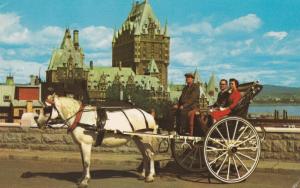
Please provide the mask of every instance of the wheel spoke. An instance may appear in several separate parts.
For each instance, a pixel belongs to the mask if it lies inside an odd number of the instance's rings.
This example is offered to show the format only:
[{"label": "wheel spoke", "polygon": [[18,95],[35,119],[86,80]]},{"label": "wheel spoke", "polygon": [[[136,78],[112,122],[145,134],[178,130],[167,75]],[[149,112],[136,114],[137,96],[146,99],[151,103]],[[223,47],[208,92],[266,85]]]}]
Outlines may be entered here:
[{"label": "wheel spoke", "polygon": [[236,129],[237,131],[237,126],[239,122],[238,119],[236,122],[234,131],[232,139],[233,141],[235,139]]},{"label": "wheel spoke", "polygon": [[230,172],[231,158],[232,157],[228,157],[228,162],[227,175],[227,180],[229,180]]},{"label": "wheel spoke", "polygon": [[235,154],[234,156],[235,156],[242,165],[247,171],[249,171],[247,167],[239,157]]},{"label": "wheel spoke", "polygon": [[240,152],[235,153],[238,154],[242,156],[251,160],[256,161],[255,159],[251,157]]},{"label": "wheel spoke", "polygon": [[220,155],[212,161],[208,163],[211,165],[212,163],[216,163],[215,162],[226,154],[228,153],[226,152],[224,152],[224,153]]},{"label": "wheel spoke", "polygon": [[228,141],[232,140],[230,138],[230,134],[228,129],[228,125],[227,121],[225,122],[227,134],[228,140]]},{"label": "wheel spoke", "polygon": [[215,128],[225,143],[226,143],[226,140],[225,139],[217,127]]},{"label": "wheel spoke", "polygon": [[245,140],[244,141],[237,144],[236,147],[254,138],[256,135],[253,135],[253,136]]},{"label": "wheel spoke", "polygon": [[258,147],[242,147],[244,148],[241,147],[236,148],[239,150],[249,150],[254,151],[258,149]]},{"label": "wheel spoke", "polygon": [[189,168],[192,168],[194,162],[196,158],[197,150],[199,149],[195,148],[193,151],[193,155],[192,160],[190,164]]},{"label": "wheel spoke", "polygon": [[202,155],[201,150],[199,145],[199,151],[198,149],[199,153],[199,163],[201,169],[202,166]]},{"label": "wheel spoke", "polygon": [[212,138],[209,138],[209,140],[211,140],[216,143],[217,143],[222,146],[226,148],[227,146],[223,144],[217,140]]},{"label": "wheel spoke", "polygon": [[228,157],[228,154],[226,154],[226,156],[222,163],[217,172],[217,176],[218,175],[224,164]]},{"label": "wheel spoke", "polygon": [[193,151],[192,149],[190,152],[189,150],[189,152],[180,162],[182,165],[183,163],[189,156]]},{"label": "wheel spoke", "polygon": [[207,152],[216,151],[227,151],[227,149],[216,148],[210,147],[209,146],[210,150],[206,150]]},{"label": "wheel spoke", "polygon": [[232,157],[235,167],[238,177],[239,179],[240,177],[239,170],[238,170],[236,162],[234,158],[234,154]]},{"label": "wheel spoke", "polygon": [[243,131],[238,138],[235,143],[237,143],[242,136],[248,128],[247,126]]}]

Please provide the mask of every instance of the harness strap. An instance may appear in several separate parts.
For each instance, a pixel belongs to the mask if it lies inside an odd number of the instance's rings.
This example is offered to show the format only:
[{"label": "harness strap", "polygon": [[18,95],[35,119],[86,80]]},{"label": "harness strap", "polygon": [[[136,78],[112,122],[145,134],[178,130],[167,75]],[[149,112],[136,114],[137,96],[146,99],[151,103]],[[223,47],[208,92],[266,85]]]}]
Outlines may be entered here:
[{"label": "harness strap", "polygon": [[76,116],[74,121],[71,126],[68,127],[67,132],[68,133],[72,132],[77,126],[81,118],[83,112],[84,106],[82,103],[79,110],[76,114]]},{"label": "harness strap", "polygon": [[124,114],[130,125],[133,132],[134,132],[134,128],[127,115],[123,109],[120,109],[120,111]]},{"label": "harness strap", "polygon": [[138,112],[139,110],[140,112],[143,116],[145,120],[146,128],[147,129],[149,129],[149,125],[145,115],[141,109],[137,108]]}]

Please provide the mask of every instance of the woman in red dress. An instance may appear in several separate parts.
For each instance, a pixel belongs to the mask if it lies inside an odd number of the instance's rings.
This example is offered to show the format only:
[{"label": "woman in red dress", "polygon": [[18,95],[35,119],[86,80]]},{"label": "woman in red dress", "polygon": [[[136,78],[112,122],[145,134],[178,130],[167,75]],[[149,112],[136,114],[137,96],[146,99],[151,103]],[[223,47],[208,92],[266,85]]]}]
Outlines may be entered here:
[{"label": "woman in red dress", "polygon": [[214,121],[218,121],[219,120],[225,116],[229,114],[230,114],[231,110],[236,106],[241,98],[240,91],[239,93],[238,88],[239,82],[237,80],[232,78],[232,79],[229,80],[231,91],[231,93],[229,97],[230,105],[230,106],[225,108],[221,108],[218,110],[211,112],[211,116],[213,117]]}]

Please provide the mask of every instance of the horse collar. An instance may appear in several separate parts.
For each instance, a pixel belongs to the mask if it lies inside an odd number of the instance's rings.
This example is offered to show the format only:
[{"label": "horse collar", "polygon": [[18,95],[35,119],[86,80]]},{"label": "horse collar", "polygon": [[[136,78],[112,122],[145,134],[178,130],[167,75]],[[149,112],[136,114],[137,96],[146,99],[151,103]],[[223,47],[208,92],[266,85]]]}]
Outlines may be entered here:
[{"label": "horse collar", "polygon": [[76,114],[75,120],[73,121],[72,125],[68,127],[67,132],[69,133],[73,131],[77,126],[80,121],[81,117],[83,112],[84,106],[82,103],[77,113]]}]

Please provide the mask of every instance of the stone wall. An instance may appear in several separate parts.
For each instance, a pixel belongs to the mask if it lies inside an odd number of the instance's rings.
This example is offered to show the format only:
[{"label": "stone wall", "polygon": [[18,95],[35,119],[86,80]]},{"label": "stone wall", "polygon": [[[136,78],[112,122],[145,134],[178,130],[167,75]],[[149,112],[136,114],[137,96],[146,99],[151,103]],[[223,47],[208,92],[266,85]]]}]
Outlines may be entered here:
[{"label": "stone wall", "polygon": [[[70,151],[79,151],[78,145],[75,144],[70,134],[67,134],[67,129],[51,129],[41,130],[37,128],[31,128],[9,127],[0,127],[0,148],[13,149],[26,149],[35,150]],[[115,152],[138,153],[138,150],[133,142],[129,142],[128,144],[120,147],[93,147],[93,152]]]},{"label": "stone wall", "polygon": [[266,159],[272,159],[289,160],[300,161],[300,133],[267,133],[266,138],[262,143],[262,151],[261,158]]},{"label": "stone wall", "polygon": [[[0,127],[0,148],[13,149],[45,150],[60,151],[79,151],[78,147],[75,143],[74,145],[71,135],[67,134],[65,129],[52,129],[42,130],[35,128],[6,127],[5,127]],[[262,143],[262,150],[261,159],[268,159],[285,160],[300,161],[300,133],[267,133],[266,139]],[[139,153],[133,142],[129,142],[128,144],[120,147],[111,148],[103,147],[93,147],[93,152],[100,152],[129,153]]]}]

